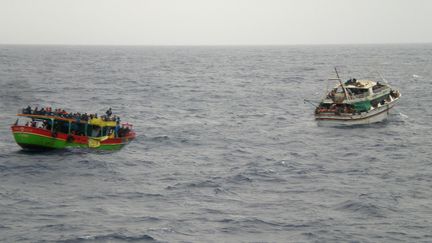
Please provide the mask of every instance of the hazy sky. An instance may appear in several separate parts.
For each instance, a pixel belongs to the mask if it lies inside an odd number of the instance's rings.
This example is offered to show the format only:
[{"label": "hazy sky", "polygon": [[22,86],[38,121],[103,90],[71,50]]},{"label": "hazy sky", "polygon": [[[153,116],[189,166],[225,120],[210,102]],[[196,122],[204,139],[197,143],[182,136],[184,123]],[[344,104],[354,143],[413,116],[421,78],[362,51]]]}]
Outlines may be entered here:
[{"label": "hazy sky", "polygon": [[369,43],[417,43],[432,42],[432,0],[0,0],[0,43],[7,44],[70,44],[145,45],[223,45],[310,44]]}]

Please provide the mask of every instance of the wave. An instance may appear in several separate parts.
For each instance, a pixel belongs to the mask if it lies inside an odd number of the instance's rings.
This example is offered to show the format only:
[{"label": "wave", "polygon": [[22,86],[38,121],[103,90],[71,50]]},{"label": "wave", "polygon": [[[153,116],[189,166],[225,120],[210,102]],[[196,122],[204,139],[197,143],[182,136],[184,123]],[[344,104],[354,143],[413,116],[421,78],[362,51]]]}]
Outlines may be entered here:
[{"label": "wave", "polygon": [[103,198],[108,198],[106,199],[113,198],[122,198],[131,199],[148,198],[163,197],[163,195],[158,193],[152,193],[134,192],[117,192],[119,193],[111,194],[105,194],[100,196]]},{"label": "wave", "polygon": [[112,234],[100,235],[96,235],[80,236],[75,238],[64,240],[59,241],[57,242],[70,243],[91,242],[145,242],[160,242],[151,236],[147,234],[137,235],[129,235],[118,233],[110,233]]},{"label": "wave", "polygon": [[158,135],[160,136],[156,136],[149,139],[152,141],[156,141],[159,142],[168,140],[171,138],[167,135]]},{"label": "wave", "polygon": [[352,213],[357,213],[364,217],[366,216],[379,217],[385,217],[386,212],[384,208],[374,204],[373,203],[356,201],[350,200],[348,200],[342,203],[341,203],[335,207],[335,209],[343,211],[354,212]]},{"label": "wave", "polygon": [[174,189],[183,188],[219,188],[220,186],[219,184],[214,181],[208,180],[204,180],[202,181],[194,182],[180,183],[174,184],[176,185],[166,187],[166,189],[170,190]]}]

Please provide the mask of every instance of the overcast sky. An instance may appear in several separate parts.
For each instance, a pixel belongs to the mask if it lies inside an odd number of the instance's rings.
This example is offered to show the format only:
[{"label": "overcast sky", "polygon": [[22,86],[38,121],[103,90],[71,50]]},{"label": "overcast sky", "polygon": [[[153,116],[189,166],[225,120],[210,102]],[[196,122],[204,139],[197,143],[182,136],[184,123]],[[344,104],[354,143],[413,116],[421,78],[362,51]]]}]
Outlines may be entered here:
[{"label": "overcast sky", "polygon": [[371,43],[417,43],[432,42],[432,0],[0,0],[0,44],[53,44],[158,45],[273,45],[308,44]]}]

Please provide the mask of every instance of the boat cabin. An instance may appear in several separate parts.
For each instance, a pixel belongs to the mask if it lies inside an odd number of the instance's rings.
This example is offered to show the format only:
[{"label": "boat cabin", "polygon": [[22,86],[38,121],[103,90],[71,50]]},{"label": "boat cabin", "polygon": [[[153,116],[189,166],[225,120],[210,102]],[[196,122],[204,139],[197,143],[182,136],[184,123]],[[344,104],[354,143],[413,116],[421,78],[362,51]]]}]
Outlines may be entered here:
[{"label": "boat cabin", "polygon": [[[101,118],[93,118],[87,121],[76,119],[66,118],[55,116],[44,115],[30,114],[18,114],[18,116],[27,118],[22,125],[51,131],[51,133],[61,133],[71,135],[81,136],[96,137],[101,137],[108,136],[109,138],[124,137],[132,128],[132,124],[124,124],[123,123],[121,127],[116,121],[105,121]],[[18,125],[20,119],[17,119],[15,125]]]},{"label": "boat cabin", "polygon": [[344,86],[348,93],[353,96],[360,98],[361,97],[366,97],[374,92],[372,89],[376,84],[376,82],[369,80],[359,80],[351,79],[346,82]]},{"label": "boat cabin", "polygon": [[390,93],[390,88],[385,84],[384,84],[370,80],[364,80],[348,79],[345,83],[341,83],[337,85],[334,89],[329,92],[326,98],[328,103],[341,103],[348,98],[348,100],[352,100],[364,98],[372,96],[382,92],[387,89]]}]

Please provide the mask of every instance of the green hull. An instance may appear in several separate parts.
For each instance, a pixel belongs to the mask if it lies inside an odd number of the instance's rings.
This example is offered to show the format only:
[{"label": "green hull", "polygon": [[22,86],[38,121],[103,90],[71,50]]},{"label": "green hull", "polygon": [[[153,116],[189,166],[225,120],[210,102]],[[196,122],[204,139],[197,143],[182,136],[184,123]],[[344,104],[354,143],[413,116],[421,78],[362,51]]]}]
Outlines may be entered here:
[{"label": "green hull", "polygon": [[[63,149],[70,147],[89,148],[88,144],[77,143],[73,142],[69,142],[65,140],[57,138],[34,134],[26,133],[14,132],[14,137],[17,143],[24,149],[37,150]],[[125,144],[101,144],[97,147],[91,149],[106,150],[117,150],[122,148]]]}]

